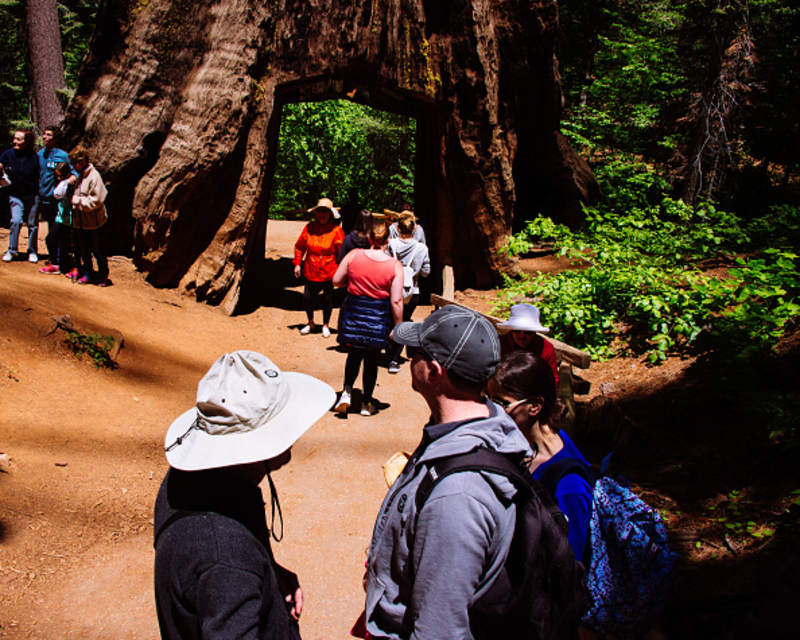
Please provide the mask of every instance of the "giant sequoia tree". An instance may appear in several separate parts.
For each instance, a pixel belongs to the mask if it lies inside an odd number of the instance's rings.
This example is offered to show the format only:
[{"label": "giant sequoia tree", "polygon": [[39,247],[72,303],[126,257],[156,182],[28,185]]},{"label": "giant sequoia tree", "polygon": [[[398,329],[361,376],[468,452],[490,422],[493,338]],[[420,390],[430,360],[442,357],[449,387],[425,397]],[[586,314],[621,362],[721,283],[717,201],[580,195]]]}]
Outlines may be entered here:
[{"label": "giant sequoia tree", "polygon": [[557,133],[562,100],[554,55],[557,12],[555,0],[280,0],[271,4],[252,0],[108,0],[101,4],[95,36],[67,120],[71,142],[83,141],[109,182],[110,236],[125,239],[132,230],[135,261],[155,286],[176,286],[234,312],[246,268],[263,257],[271,176],[275,163],[281,106],[291,102],[346,98],[417,118],[416,208],[428,231],[437,267],[452,264],[458,284],[489,284],[510,266],[499,250],[515,217],[544,213],[568,222],[579,220],[581,199],[594,188],[594,178]]}]

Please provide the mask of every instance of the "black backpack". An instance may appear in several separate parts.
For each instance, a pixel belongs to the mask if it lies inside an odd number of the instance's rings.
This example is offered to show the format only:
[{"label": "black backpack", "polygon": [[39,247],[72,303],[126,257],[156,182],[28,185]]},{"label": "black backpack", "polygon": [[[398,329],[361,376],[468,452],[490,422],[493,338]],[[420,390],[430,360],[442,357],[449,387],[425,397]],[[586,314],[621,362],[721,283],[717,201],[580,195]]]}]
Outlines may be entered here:
[{"label": "black backpack", "polygon": [[567,537],[568,527],[566,519],[546,490],[522,466],[501,453],[483,447],[470,452],[436,460],[420,484],[415,498],[418,515],[437,483],[451,473],[470,471],[486,471],[507,477],[516,487],[516,525],[508,555],[502,570],[487,592],[470,610],[470,627],[475,640],[489,639],[574,640],[585,604],[584,568],[575,559]]}]

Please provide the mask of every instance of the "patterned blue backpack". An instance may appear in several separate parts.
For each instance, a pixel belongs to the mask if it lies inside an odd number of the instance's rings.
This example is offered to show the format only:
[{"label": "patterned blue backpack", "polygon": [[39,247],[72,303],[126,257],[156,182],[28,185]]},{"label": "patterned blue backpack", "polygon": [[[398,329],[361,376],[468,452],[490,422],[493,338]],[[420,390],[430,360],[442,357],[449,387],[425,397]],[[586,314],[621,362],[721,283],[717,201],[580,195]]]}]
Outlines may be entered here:
[{"label": "patterned blue backpack", "polygon": [[571,473],[578,473],[594,488],[586,557],[588,561],[586,580],[591,602],[582,619],[582,624],[597,633],[612,634],[621,640],[628,640],[642,635],[658,622],[662,616],[673,585],[679,556],[669,549],[666,529],[659,514],[630,490],[625,479],[609,473],[608,467],[617,461],[614,453],[605,460],[600,474],[574,459],[558,460],[548,467],[539,480],[553,496],[560,479]]}]

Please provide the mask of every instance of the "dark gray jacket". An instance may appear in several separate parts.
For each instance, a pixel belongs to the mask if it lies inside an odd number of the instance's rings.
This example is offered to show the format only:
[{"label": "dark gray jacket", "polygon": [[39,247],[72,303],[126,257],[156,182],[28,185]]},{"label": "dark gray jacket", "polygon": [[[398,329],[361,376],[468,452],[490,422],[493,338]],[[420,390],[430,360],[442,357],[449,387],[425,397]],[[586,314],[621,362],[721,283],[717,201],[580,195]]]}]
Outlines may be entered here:
[{"label": "dark gray jacket", "polygon": [[278,586],[265,518],[264,504],[260,489],[238,478],[224,469],[186,473],[172,468],[165,477],[156,500],[154,525],[156,554],[155,563],[155,591],[158,616],[162,638],[179,639],[230,639],[234,638],[296,640],[300,637],[296,622],[291,619]]}]

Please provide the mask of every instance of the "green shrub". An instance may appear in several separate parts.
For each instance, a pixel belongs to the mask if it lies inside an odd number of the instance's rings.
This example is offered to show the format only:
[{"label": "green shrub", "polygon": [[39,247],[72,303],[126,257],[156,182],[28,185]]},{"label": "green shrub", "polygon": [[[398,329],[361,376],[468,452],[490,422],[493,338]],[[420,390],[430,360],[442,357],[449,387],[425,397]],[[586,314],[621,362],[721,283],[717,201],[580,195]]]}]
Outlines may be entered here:
[{"label": "green shrub", "polygon": [[[505,251],[516,256],[543,242],[554,242],[557,253],[589,266],[578,270],[507,280],[496,309],[500,314],[521,297],[541,300],[544,322],[552,327],[555,336],[601,359],[623,352],[646,354],[652,363],[662,360],[670,353],[685,353],[694,347],[703,332],[713,338],[713,348],[737,349],[746,348],[769,349],[800,314],[798,257],[787,249],[799,228],[793,208],[781,208],[776,216],[746,224],[736,216],[705,203],[693,209],[665,194],[666,184],[651,170],[642,164],[614,159],[599,170],[607,198],[600,206],[585,208],[586,224],[576,232],[541,217],[529,221],[525,230],[509,240]],[[706,274],[700,269],[710,261],[734,266],[718,277]],[[770,239],[773,247],[758,252],[751,238]]]},{"label": "green shrub", "polygon": [[103,335],[95,333],[89,334],[82,334],[78,332],[71,332],[67,334],[65,341],[67,345],[79,359],[84,355],[91,358],[97,368],[102,367],[113,369],[118,365],[110,358],[110,353],[115,344],[115,337],[108,335]]}]

